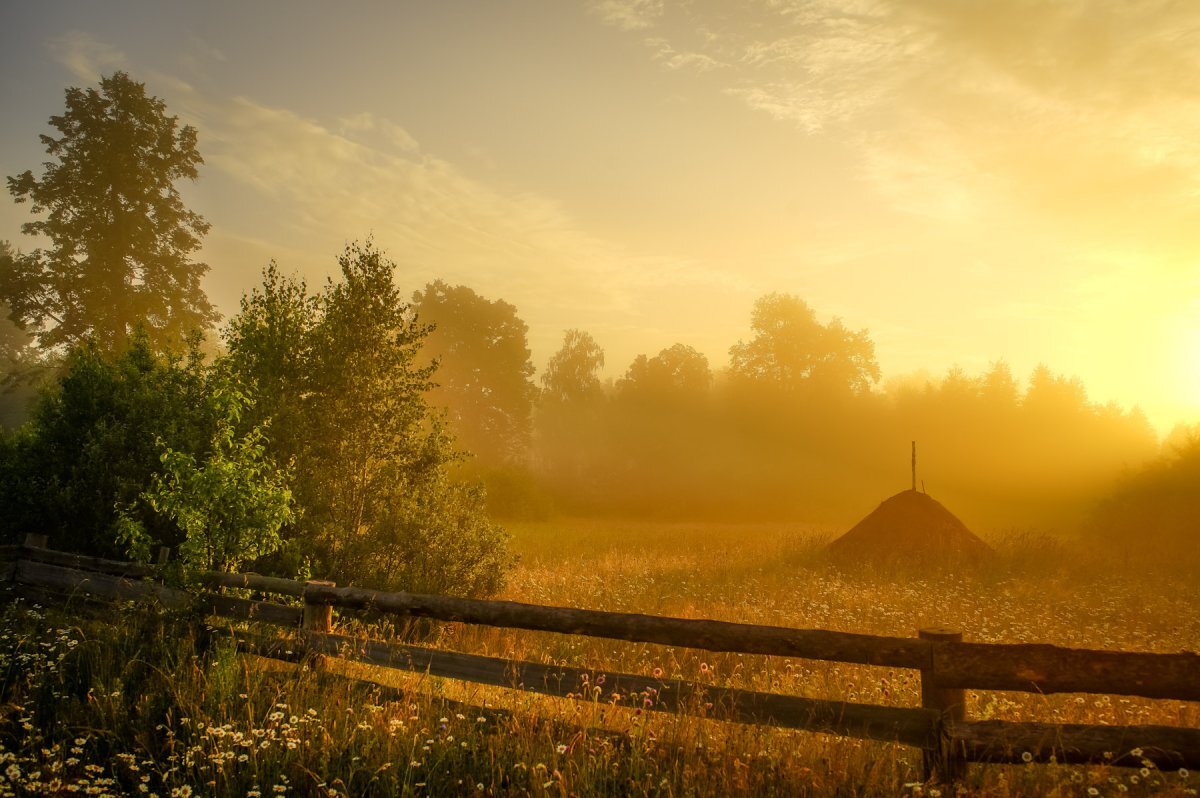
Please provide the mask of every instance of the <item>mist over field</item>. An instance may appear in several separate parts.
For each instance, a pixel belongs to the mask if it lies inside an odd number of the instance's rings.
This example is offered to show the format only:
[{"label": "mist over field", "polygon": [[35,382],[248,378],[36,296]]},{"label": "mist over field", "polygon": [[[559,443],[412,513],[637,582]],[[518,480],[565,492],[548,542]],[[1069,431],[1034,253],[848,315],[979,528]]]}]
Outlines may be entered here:
[{"label": "mist over field", "polygon": [[50,1],[0,11],[0,230],[0,795],[269,795],[1196,795],[1200,745],[1200,271],[1196,235],[1200,199],[1200,5],[1098,1],[1035,3],[603,0],[329,6],[311,1],[234,6]]}]

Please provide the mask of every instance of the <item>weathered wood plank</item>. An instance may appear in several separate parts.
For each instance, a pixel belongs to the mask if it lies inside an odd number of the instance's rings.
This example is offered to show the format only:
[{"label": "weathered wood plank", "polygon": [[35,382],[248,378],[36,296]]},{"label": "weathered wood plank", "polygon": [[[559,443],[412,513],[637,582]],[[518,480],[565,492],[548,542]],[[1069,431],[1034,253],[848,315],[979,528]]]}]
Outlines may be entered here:
[{"label": "weathered wood plank", "polygon": [[933,668],[939,687],[1020,691],[1042,693],[1074,692],[1099,693],[1200,701],[1200,655],[1189,652],[1170,654],[1073,649],[1044,644],[997,644],[940,642],[933,645]]},{"label": "weathered wood plank", "polygon": [[363,609],[476,624],[583,635],[721,651],[773,655],[897,667],[920,668],[930,664],[930,643],[912,638],[900,638],[814,630],[805,630],[719,621],[676,618],[535,605],[514,602],[479,600],[398,592],[392,593],[352,587],[326,587],[313,585],[304,590],[305,601],[356,609]]},{"label": "weathered wood plank", "polygon": [[211,614],[227,618],[257,622],[298,629],[303,621],[304,611],[302,607],[293,607],[270,602],[256,601],[220,595],[207,594],[202,597],[203,605]]},{"label": "weathered wood plank", "polygon": [[17,565],[14,581],[18,583],[53,589],[67,593],[78,593],[116,600],[152,597],[168,607],[184,607],[191,598],[187,593],[150,582],[101,573],[93,573],[46,563],[22,560]]},{"label": "weathered wood plank", "polygon": [[[308,651],[402,670],[549,695],[596,700],[649,711],[701,714],[722,720],[773,725],[918,746],[927,746],[936,730],[939,713],[927,709],[886,707],[772,694],[702,685],[688,682],[503,659],[329,634],[307,634]],[[273,645],[281,650],[297,645],[281,641]]]},{"label": "weathered wood plank", "polygon": [[29,546],[22,546],[22,552],[20,556],[22,560],[46,563],[86,571],[132,577],[145,577],[155,575],[157,571],[154,567],[144,564],[120,561]]},{"label": "weathered wood plank", "polygon": [[259,575],[250,573],[246,574],[214,572],[204,572],[198,575],[198,581],[208,586],[212,586],[249,589],[265,592],[298,597],[304,595],[305,583],[300,581]]},{"label": "weathered wood plank", "polygon": [[1143,760],[1148,760],[1161,769],[1200,768],[1200,729],[1153,725],[1141,726],[1099,726],[1072,724],[1016,723],[1002,721],[977,721],[955,725],[952,734],[954,744],[962,747],[970,761],[1001,763],[1021,763],[1027,753],[1034,762],[1047,762],[1052,755],[1058,763],[1107,763],[1120,766],[1143,767]]}]

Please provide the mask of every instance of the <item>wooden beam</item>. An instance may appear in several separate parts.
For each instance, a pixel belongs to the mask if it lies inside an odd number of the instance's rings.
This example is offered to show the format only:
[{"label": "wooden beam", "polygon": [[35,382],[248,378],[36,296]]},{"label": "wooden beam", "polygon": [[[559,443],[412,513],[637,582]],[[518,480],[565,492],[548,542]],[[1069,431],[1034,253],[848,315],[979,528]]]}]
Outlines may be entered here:
[{"label": "wooden beam", "polygon": [[1025,761],[1046,762],[1053,756],[1058,763],[1105,763],[1119,766],[1141,768],[1145,759],[1164,771],[1182,768],[1200,769],[1200,729],[1153,725],[1139,726],[1098,726],[1073,724],[1019,723],[991,720],[957,724],[952,732],[955,742],[963,747],[969,761],[1018,764]]},{"label": "wooden beam", "polygon": [[26,561],[45,563],[86,571],[138,578],[155,575],[158,571],[154,567],[144,564],[120,561],[59,551],[26,545],[22,547],[20,558]]},{"label": "wooden beam", "polygon": [[451,621],[689,647],[713,651],[752,653],[897,667],[922,668],[930,663],[931,643],[912,638],[902,638],[691,619],[524,604],[516,602],[479,600],[398,592],[392,593],[352,587],[329,587],[310,585],[304,592],[305,603],[324,603],[351,609],[368,609],[408,616],[419,616]]},{"label": "wooden beam", "polygon": [[200,598],[210,614],[232,619],[264,623],[295,629],[299,629],[304,618],[304,610],[300,607],[293,607],[270,602],[256,601],[215,594],[206,594]]},{"label": "wooden beam", "polygon": [[215,572],[204,572],[197,575],[198,582],[211,587],[225,587],[247,589],[270,593],[300,597],[304,595],[305,583],[295,580],[264,576],[256,574],[246,574]]},{"label": "wooden beam", "polygon": [[933,665],[939,687],[987,690],[1009,690],[1042,693],[1083,692],[1200,701],[1200,655],[1189,652],[1170,654],[1073,649],[1044,644],[999,644],[934,642]]},{"label": "wooden beam", "polygon": [[53,589],[69,594],[78,593],[110,599],[154,598],[169,607],[176,608],[186,606],[191,597],[188,593],[149,582],[121,577],[110,574],[88,572],[46,563],[24,560],[17,563],[14,582]]},{"label": "wooden beam", "polygon": [[[937,728],[938,712],[924,709],[886,707],[772,694],[703,685],[683,681],[510,660],[330,634],[307,634],[309,652],[442,677],[557,696],[609,702],[632,709],[693,714],[742,723],[759,723],[918,746],[928,745]],[[285,648],[296,645],[281,640],[276,646]]]}]

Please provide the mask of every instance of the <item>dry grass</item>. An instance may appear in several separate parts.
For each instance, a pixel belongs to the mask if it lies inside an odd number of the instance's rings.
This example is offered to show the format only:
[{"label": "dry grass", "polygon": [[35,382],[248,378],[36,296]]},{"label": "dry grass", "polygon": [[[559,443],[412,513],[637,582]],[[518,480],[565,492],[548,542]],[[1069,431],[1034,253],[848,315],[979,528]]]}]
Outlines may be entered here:
[{"label": "dry grass", "polygon": [[[75,775],[134,791],[141,773],[164,796],[188,787],[194,795],[268,794],[278,786],[288,794],[537,795],[931,795],[943,788],[919,783],[919,754],[905,747],[663,714],[645,714],[608,703],[554,699],[342,663],[319,675],[232,655],[218,646],[195,656],[170,654],[182,666],[159,668],[143,689],[148,699],[126,699],[130,650],[145,645],[132,630],[116,641],[98,625],[63,631],[63,624],[10,620],[0,663],[7,675],[0,733],[8,759],[24,776],[1,785],[19,794],[31,771]],[[707,525],[571,520],[514,526],[513,530],[522,559],[502,597],[537,603],[907,636],[926,626],[956,626],[968,640],[1168,651],[1200,648],[1200,569],[1196,560],[1176,557],[1163,561],[1027,535],[998,536],[999,560],[976,572],[838,572],[820,554],[829,530],[783,525]],[[909,671],[749,656],[449,624],[434,631],[441,647],[605,670],[636,672],[770,691],[905,706],[918,705],[917,676]],[[1113,767],[973,766],[961,789],[980,796],[1194,794],[1200,777]],[[969,694],[969,714],[977,718],[1123,724],[1161,723],[1200,726],[1200,704],[1100,696],[1047,696],[991,692]],[[70,655],[41,676],[13,676],[38,656],[50,662],[70,638],[90,653],[87,700],[70,699],[65,682],[82,678]],[[77,735],[102,771],[83,773],[88,757],[68,755],[54,726],[23,721],[39,712],[56,718],[60,738]],[[364,677],[396,689],[356,686],[333,678],[338,673]],[[242,750],[250,738],[267,748]]]}]

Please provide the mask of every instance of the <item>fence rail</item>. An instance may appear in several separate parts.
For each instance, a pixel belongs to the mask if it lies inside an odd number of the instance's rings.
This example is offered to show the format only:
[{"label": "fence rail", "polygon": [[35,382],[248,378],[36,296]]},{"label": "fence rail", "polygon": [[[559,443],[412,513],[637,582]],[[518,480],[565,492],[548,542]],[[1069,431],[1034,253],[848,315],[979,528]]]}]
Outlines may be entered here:
[{"label": "fence rail", "polygon": [[[50,550],[44,540],[32,535],[26,545],[0,547],[0,574],[20,591],[33,591],[38,596],[85,596],[102,601],[149,598],[169,607],[198,606],[208,614],[305,631],[301,652],[293,645],[252,634],[239,635],[244,649],[282,660],[304,655],[331,656],[442,677],[563,697],[606,701],[653,711],[676,712],[906,744],[923,750],[927,775],[950,781],[960,777],[967,762],[1099,762],[1140,767],[1144,758],[1161,767],[1200,767],[1200,729],[1169,726],[1066,725],[969,720],[965,714],[965,689],[1097,693],[1200,702],[1200,655],[1189,652],[1170,654],[1075,649],[1043,644],[988,644],[964,642],[954,630],[923,630],[916,639],[677,618],[373,590],[247,574],[201,573],[197,582],[218,591],[230,588],[303,598],[303,607],[210,592],[191,593],[157,583],[160,568]],[[890,707],[741,690],[676,680],[511,660],[333,634],[332,608],[703,649],[913,669],[921,673],[922,707]]]}]

